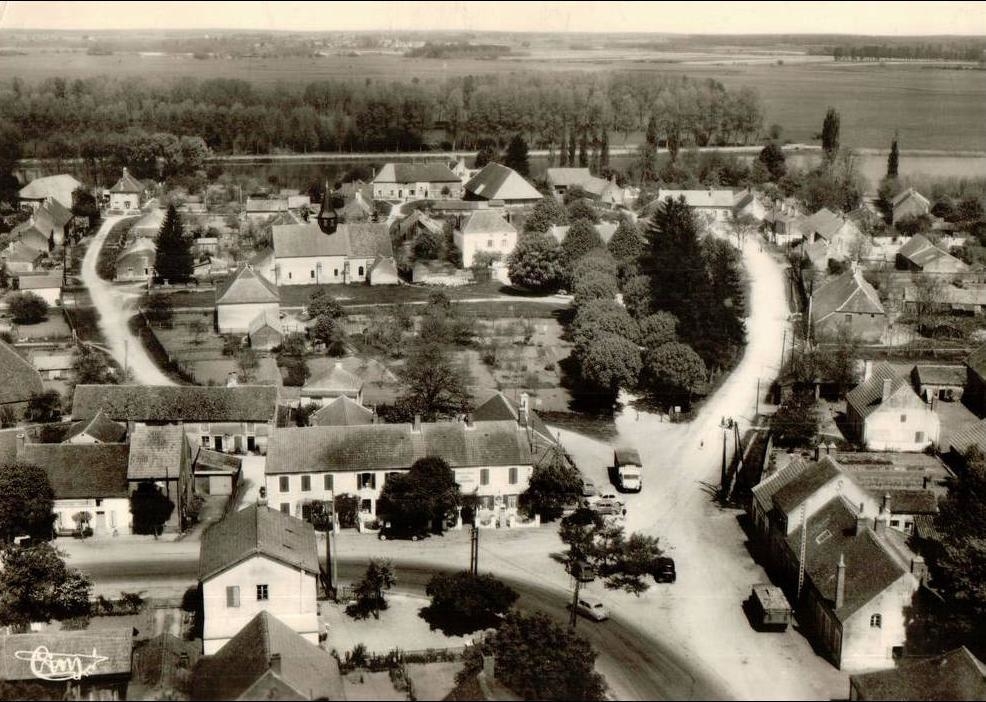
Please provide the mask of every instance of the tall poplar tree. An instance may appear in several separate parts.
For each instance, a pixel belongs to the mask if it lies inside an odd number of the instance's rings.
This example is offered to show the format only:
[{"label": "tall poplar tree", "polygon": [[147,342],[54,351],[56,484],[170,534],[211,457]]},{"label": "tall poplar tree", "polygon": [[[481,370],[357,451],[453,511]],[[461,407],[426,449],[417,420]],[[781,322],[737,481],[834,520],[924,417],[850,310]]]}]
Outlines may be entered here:
[{"label": "tall poplar tree", "polygon": [[171,282],[184,282],[192,278],[194,261],[191,251],[192,240],[185,236],[180,216],[174,205],[170,205],[168,209],[157,238],[156,249],[155,269],[157,278]]},{"label": "tall poplar tree", "polygon": [[890,153],[888,158],[887,177],[889,179],[893,179],[898,177],[899,169],[899,157],[898,136],[895,131]]},{"label": "tall poplar tree", "polygon": [[822,146],[826,159],[830,162],[833,162],[839,150],[840,140],[840,115],[835,109],[830,107],[827,112],[824,120],[821,134]]}]

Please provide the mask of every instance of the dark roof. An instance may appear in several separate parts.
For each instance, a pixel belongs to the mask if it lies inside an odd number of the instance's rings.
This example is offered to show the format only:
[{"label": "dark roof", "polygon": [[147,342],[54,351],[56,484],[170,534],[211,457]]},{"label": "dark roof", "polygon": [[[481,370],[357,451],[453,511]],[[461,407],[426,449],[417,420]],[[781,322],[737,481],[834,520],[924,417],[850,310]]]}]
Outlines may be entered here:
[{"label": "dark roof", "polygon": [[808,470],[810,464],[806,461],[799,457],[794,457],[785,467],[762,480],[752,489],[753,497],[763,512],[769,512],[773,506],[773,495]]},{"label": "dark roof", "polygon": [[335,233],[328,235],[322,232],[317,223],[313,221],[308,223],[273,226],[272,231],[273,250],[276,258],[286,258],[324,256],[347,256],[349,251],[349,242],[344,229],[347,225],[339,225]]},{"label": "dark roof", "polygon": [[890,381],[890,396],[894,395],[906,387],[910,394],[919,399],[908,381],[904,378],[898,376],[893,366],[885,362],[881,362],[874,366],[868,379],[846,394],[847,405],[852,406],[861,417],[867,417],[883,403],[884,381]]},{"label": "dark roof", "polygon": [[323,426],[303,428],[285,428],[276,430],[268,442],[266,474],[368,470],[407,469],[418,459],[430,456],[442,457],[452,468],[505,465],[510,466],[533,465],[532,450],[525,434],[514,421],[484,421],[469,427],[463,422],[422,423],[420,431],[416,432],[411,424],[376,424],[357,426]]},{"label": "dark roof", "polygon": [[543,195],[514,170],[495,162],[490,162],[479,172],[465,184],[465,189],[469,194],[484,200],[500,200],[507,201],[526,200],[533,201],[542,199]]},{"label": "dark roof", "polygon": [[372,181],[378,183],[390,182],[401,183],[434,182],[461,182],[459,178],[443,163],[386,163]]},{"label": "dark roof", "polygon": [[986,700],[986,667],[964,646],[938,656],[922,659],[903,659],[897,669],[854,675],[850,677],[851,685],[857,692],[859,700],[900,700],[909,701],[968,700]]},{"label": "dark roof", "polygon": [[38,466],[44,469],[52,486],[56,499],[78,499],[124,497],[128,495],[127,473],[130,446],[124,443],[76,444],[54,444],[26,443],[18,455],[18,459]]},{"label": "dark roof", "polygon": [[324,405],[310,416],[310,424],[314,426],[349,426],[373,424],[373,412],[351,399],[345,395],[341,395],[334,400]]},{"label": "dark roof", "polygon": [[[805,571],[821,597],[828,600],[837,617],[844,621],[908,572],[888,551],[871,529],[866,528],[856,536],[856,513],[849,507],[841,496],[836,496],[807,520],[807,535],[805,541]],[[837,578],[837,566],[841,557],[845,560],[845,590],[843,606],[837,609],[834,606]],[[788,546],[795,555],[800,552],[802,526],[800,525],[786,537]]]},{"label": "dark roof", "polygon": [[254,505],[227,516],[207,529],[203,535],[199,563],[199,578],[203,581],[224,570],[252,556],[263,555],[285,564],[317,575],[319,571],[316,550],[316,539],[313,527],[304,521],[264,506]]},{"label": "dark roof", "polygon": [[216,304],[244,304],[275,303],[280,301],[278,289],[261,274],[248,265],[241,265],[237,270],[226,278],[216,292]]},{"label": "dark roof", "polygon": [[872,491],[877,499],[885,495],[890,495],[890,508],[892,514],[936,514],[938,510],[938,499],[934,492],[927,490],[895,490],[876,490]]},{"label": "dark roof", "polygon": [[986,344],[973,351],[965,361],[965,365],[982,379],[986,379]]},{"label": "dark roof", "polygon": [[489,210],[477,210],[470,215],[461,228],[462,234],[481,234],[483,235],[493,233],[516,232],[516,228],[504,218],[500,211],[488,209]]},{"label": "dark roof", "polygon": [[918,383],[922,385],[928,384],[933,385],[949,385],[964,386],[966,378],[966,372],[964,366],[952,365],[931,365],[919,364],[914,366],[914,370]]},{"label": "dark roof", "polygon": [[73,217],[72,212],[57,200],[53,198],[44,202],[38,209],[46,212],[50,217],[56,226],[63,227],[71,221]]},{"label": "dark roof", "polygon": [[812,304],[812,318],[817,323],[836,313],[885,314],[884,308],[876,291],[859,270],[854,271],[850,270],[825,284],[814,293]]},{"label": "dark roof", "polygon": [[102,411],[98,411],[91,419],[74,423],[66,435],[65,441],[84,433],[102,443],[114,443],[122,441],[126,434],[126,426],[110,420]]},{"label": "dark roof", "polygon": [[78,385],[75,390],[73,402],[73,419],[92,418],[100,408],[112,419],[119,421],[203,422],[240,421],[272,421],[276,414],[277,400],[277,387],[273,385],[242,385],[227,387],[110,385]]},{"label": "dark roof", "polygon": [[[205,700],[261,699],[251,694],[251,689],[268,676],[274,677],[265,681],[263,687],[272,686],[276,691],[275,699],[344,699],[341,674],[336,659],[329,653],[309,642],[269,612],[263,611],[251,620],[213,656],[202,659],[194,671],[193,698]],[[280,655],[280,672],[271,671],[271,657]]]},{"label": "dark roof", "polygon": [[773,505],[788,515],[803,502],[840,473],[838,466],[831,458],[826,456],[819,461],[808,465],[803,471],[774,493],[773,498]]},{"label": "dark roof", "polygon": [[183,426],[176,424],[154,425],[136,424],[130,439],[130,455],[127,476],[129,480],[166,479],[179,479],[186,446]]},{"label": "dark roof", "polygon": [[199,447],[193,462],[193,466],[196,472],[201,471],[224,471],[237,472],[240,468],[242,459],[238,456],[200,447]]},{"label": "dark roof", "polygon": [[[511,400],[502,391],[498,391],[475,409],[471,415],[476,422],[488,421],[509,420],[517,422],[521,426],[527,426],[525,419],[521,417],[519,405]],[[558,444],[557,439],[536,412],[528,410],[531,429],[551,444]]]},{"label": "dark roof", "polygon": [[973,446],[977,447],[986,454],[986,419],[977,422],[954,433],[949,440],[952,450],[963,455]]},{"label": "dark roof", "polygon": [[349,256],[356,258],[374,258],[378,256],[389,257],[394,255],[392,244],[387,225],[383,223],[361,222],[357,223],[347,223],[340,225],[348,237],[349,241]]},{"label": "dark roof", "polygon": [[[111,629],[67,631],[45,630],[47,631],[0,636],[0,680],[36,680],[29,656],[17,655],[21,652],[30,652],[42,646],[53,652],[79,655],[85,666],[92,665],[91,672],[86,676],[127,675],[131,673],[134,640],[132,626]],[[98,658],[93,659],[94,651]]]},{"label": "dark roof", "polygon": [[44,388],[39,371],[27,360],[21,356],[9,345],[0,340],[0,404],[23,402],[27,401],[33,393],[43,392]]}]

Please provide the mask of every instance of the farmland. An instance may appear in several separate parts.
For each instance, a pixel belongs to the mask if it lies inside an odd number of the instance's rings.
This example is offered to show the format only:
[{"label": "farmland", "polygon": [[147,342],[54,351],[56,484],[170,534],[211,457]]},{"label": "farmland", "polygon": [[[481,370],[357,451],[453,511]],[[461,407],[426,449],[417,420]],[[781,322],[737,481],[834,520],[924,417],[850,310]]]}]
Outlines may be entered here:
[{"label": "farmland", "polygon": [[[375,54],[277,58],[195,59],[190,56],[119,54],[104,56],[52,50],[0,57],[0,74],[32,81],[58,76],[69,78],[104,75],[124,78],[138,76],[165,81],[175,78],[243,78],[259,84],[303,84],[317,79],[390,80],[399,75],[405,80],[440,80],[458,75],[539,71],[598,71],[621,70],[717,79],[731,90],[746,86],[759,90],[766,107],[765,124],[779,123],[784,129],[784,138],[796,142],[812,142],[828,105],[837,107],[842,115],[842,142],[853,147],[886,148],[893,130],[899,130],[902,149],[986,150],[986,70],[948,70],[940,64],[857,64],[798,60],[805,57],[785,55],[772,63],[738,63],[739,58],[724,53],[718,60],[712,55],[681,54],[678,63],[666,52],[607,53],[596,51],[533,54],[512,60],[457,59],[453,60],[412,59],[396,54]],[[614,138],[614,147],[620,144],[622,136]]]}]

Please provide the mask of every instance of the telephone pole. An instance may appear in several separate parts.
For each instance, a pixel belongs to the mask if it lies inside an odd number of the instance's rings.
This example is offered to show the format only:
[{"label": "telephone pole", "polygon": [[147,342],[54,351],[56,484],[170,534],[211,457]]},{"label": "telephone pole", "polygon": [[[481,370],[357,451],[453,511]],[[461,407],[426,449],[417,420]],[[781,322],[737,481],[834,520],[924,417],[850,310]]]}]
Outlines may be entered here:
[{"label": "telephone pole", "polygon": [[474,522],[470,537],[470,561],[469,572],[473,575],[478,575],[478,559],[479,537],[479,530]]},{"label": "telephone pole", "polygon": [[569,626],[574,630],[577,626],[577,612],[581,582],[580,577],[579,578],[581,570],[578,566],[578,564],[574,564],[576,567],[572,569],[575,571],[573,597],[570,609],[570,619]]}]

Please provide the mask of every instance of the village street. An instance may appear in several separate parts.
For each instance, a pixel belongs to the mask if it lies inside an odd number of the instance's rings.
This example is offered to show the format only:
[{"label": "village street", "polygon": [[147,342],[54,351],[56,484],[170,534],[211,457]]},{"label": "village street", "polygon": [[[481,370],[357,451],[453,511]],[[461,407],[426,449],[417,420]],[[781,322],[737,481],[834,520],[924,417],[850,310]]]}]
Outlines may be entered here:
[{"label": "village street", "polygon": [[138,295],[115,286],[98,275],[97,264],[99,253],[111,229],[123,217],[107,216],[87,248],[81,269],[81,281],[88,288],[92,302],[98,313],[99,325],[114,359],[132,375],[129,382],[148,385],[173,385],[172,381],[160,370],[146,351],[141,341],[131,333],[128,324],[129,317],[135,312]]}]

